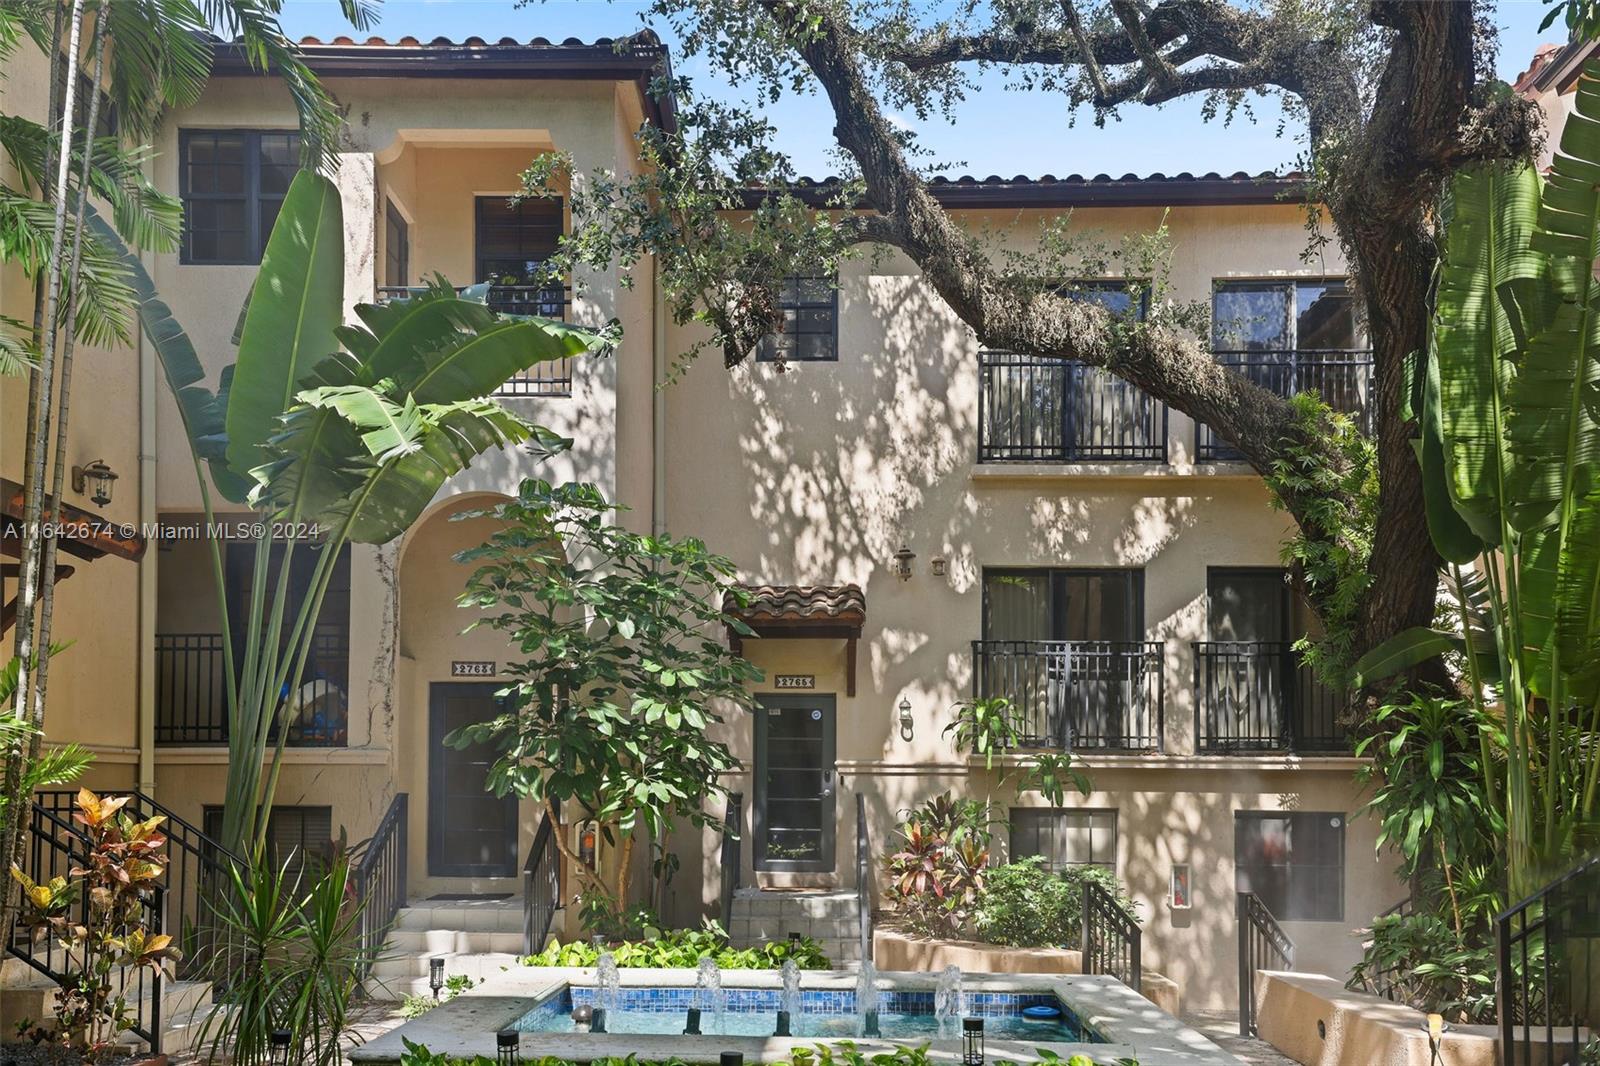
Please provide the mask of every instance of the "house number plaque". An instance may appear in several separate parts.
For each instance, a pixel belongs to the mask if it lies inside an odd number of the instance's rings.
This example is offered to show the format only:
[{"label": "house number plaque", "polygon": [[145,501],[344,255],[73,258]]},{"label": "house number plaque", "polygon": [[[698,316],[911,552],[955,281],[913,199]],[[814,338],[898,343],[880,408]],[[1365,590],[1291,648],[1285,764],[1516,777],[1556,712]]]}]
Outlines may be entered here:
[{"label": "house number plaque", "polygon": [[815,675],[787,674],[776,674],[774,678],[775,688],[779,690],[815,690]]},{"label": "house number plaque", "polygon": [[496,673],[496,661],[452,661],[451,677],[493,677]]}]

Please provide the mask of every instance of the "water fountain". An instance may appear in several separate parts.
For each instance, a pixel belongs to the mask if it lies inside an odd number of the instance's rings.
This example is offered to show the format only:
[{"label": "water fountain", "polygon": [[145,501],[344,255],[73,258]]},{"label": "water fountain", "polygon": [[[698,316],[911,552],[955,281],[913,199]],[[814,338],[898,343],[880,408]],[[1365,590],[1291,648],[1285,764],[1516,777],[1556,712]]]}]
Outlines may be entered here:
[{"label": "water fountain", "polygon": [[879,1020],[881,998],[876,983],[877,974],[875,966],[869,959],[862,962],[856,990],[856,1011],[858,1018],[858,1034],[864,1037],[880,1037]]},{"label": "water fountain", "polygon": [[955,1039],[958,1035],[959,1020],[963,1016],[962,1001],[962,974],[959,966],[951,965],[944,968],[939,977],[934,999],[934,1012],[937,1020],[940,1039]]},{"label": "water fountain", "polygon": [[697,967],[695,1005],[703,1011],[709,1010],[713,1016],[712,1032],[721,1036],[725,1029],[726,996],[722,987],[720,970],[715,959],[708,956],[700,959]]},{"label": "water fountain", "polygon": [[780,968],[781,988],[776,1036],[789,1036],[798,1028],[802,1007],[802,998],[800,986],[801,978],[798,966],[792,959],[785,959]]},{"label": "water fountain", "polygon": [[617,1010],[620,999],[620,974],[613,954],[608,951],[600,955],[596,964],[597,983],[595,1008],[591,1028],[592,1032],[604,1032],[608,1020]]}]

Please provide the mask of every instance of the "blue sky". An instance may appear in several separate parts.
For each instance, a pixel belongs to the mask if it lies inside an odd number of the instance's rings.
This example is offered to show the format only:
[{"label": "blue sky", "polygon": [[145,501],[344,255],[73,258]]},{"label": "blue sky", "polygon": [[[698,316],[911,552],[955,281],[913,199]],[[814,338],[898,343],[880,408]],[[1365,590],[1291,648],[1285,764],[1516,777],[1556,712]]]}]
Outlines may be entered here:
[{"label": "blue sky", "polygon": [[[1181,101],[1158,109],[1128,108],[1122,120],[1097,130],[1085,115],[1070,128],[1064,100],[1058,95],[1005,90],[1002,78],[995,78],[960,106],[954,126],[941,119],[911,124],[938,159],[980,176],[1096,174],[1260,171],[1293,166],[1298,148],[1292,135],[1278,135],[1278,108],[1261,105],[1255,122],[1203,123],[1198,101]],[[637,29],[645,4],[626,0],[546,0],[519,9],[509,0],[385,0],[376,34],[393,39],[410,34],[423,39],[510,36],[518,39],[617,36]],[[768,113],[780,131],[780,146],[791,155],[801,173],[830,173],[831,119],[825,104],[813,97],[787,100]],[[1498,0],[1495,18],[1501,29],[1500,76],[1509,80],[1525,67],[1541,37],[1536,31],[1545,9],[1543,0]],[[287,0],[282,21],[290,34],[327,38],[352,31],[341,20],[336,0]],[[738,96],[703,64],[674,55],[678,71],[692,78],[698,92],[728,100]],[[1559,27],[1553,27],[1541,39],[1558,40]]]}]

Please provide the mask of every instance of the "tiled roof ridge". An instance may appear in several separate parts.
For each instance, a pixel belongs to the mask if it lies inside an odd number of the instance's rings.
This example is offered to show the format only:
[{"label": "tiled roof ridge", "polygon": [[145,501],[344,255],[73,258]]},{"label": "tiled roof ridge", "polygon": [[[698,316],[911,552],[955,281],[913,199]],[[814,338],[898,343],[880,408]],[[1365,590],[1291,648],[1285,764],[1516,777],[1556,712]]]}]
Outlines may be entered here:
[{"label": "tiled roof ridge", "polygon": [[[736,609],[738,614],[774,617],[832,617],[865,611],[865,594],[857,583],[794,585],[742,583],[738,586],[749,598],[748,606]],[[736,610],[731,595],[725,610]]]},{"label": "tiled roof ridge", "polygon": [[[464,48],[615,49],[620,45],[630,50],[639,51],[653,50],[664,51],[665,47],[656,33],[648,28],[623,37],[598,37],[590,42],[570,36],[558,42],[542,36],[536,37],[524,42],[510,37],[501,37],[491,42],[475,34],[458,42],[442,35],[425,41],[409,34],[392,41],[380,36],[370,36],[362,41],[343,34],[325,41],[315,36],[303,36],[298,43],[299,47],[447,48]],[[225,44],[239,43],[238,39],[228,40],[212,35],[212,41]]]},{"label": "tiled roof ridge", "polygon": [[[1040,185],[1108,183],[1113,184],[1197,182],[1233,182],[1237,183],[1306,181],[1310,177],[1302,170],[1281,171],[1264,171],[1257,173],[1238,171],[1228,174],[1213,171],[1197,174],[1185,171],[1170,175],[1158,171],[1144,176],[1130,172],[1117,177],[1102,172],[1089,177],[1076,172],[1061,178],[1049,173],[1035,177],[1019,174],[1009,178],[994,174],[981,178],[971,174],[952,177],[941,175],[930,178],[926,184],[934,187],[993,186],[1036,186]],[[791,184],[801,187],[827,187],[842,184],[843,178],[835,174],[816,178],[802,174]]]}]

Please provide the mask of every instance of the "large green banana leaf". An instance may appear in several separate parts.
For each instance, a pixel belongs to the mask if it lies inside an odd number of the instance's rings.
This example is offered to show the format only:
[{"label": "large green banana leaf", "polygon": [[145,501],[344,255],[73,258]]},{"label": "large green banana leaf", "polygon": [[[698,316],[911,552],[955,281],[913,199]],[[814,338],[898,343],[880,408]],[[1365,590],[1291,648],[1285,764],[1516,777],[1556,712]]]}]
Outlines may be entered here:
[{"label": "large green banana leaf", "polygon": [[217,395],[204,386],[205,372],[187,332],[156,293],[155,286],[139,259],[130,253],[113,228],[92,212],[88,222],[96,236],[119,255],[128,272],[137,301],[136,310],[143,332],[156,353],[194,453],[206,462],[214,485],[225,498],[236,503],[245,501],[251,483],[227,464],[224,425],[228,389],[231,383],[231,368],[226,369]]},{"label": "large green banana leaf", "polygon": [[240,335],[238,355],[226,417],[228,463],[236,470],[250,470],[272,459],[263,448],[279,430],[278,417],[292,406],[303,375],[337,348],[335,332],[341,321],[344,286],[344,232],[338,190],[329,179],[304,169],[293,178],[266,247]]},{"label": "large green banana leaf", "polygon": [[1545,258],[1531,250],[1530,241],[1537,214],[1539,178],[1529,165],[1509,167],[1483,166],[1457,172],[1447,202],[1448,227],[1437,289],[1433,342],[1440,382],[1438,411],[1451,495],[1462,517],[1484,543],[1500,544],[1502,507],[1511,500],[1511,459],[1507,445],[1507,399],[1515,377],[1515,335],[1501,287],[1514,279],[1541,275]]}]

